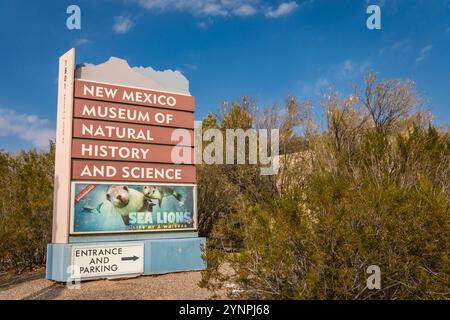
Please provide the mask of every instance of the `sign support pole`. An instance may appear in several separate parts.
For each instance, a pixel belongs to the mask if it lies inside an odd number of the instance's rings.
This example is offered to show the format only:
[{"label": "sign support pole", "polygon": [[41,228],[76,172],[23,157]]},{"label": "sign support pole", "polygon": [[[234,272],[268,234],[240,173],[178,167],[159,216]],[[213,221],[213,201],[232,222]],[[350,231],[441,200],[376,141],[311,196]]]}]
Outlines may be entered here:
[{"label": "sign support pole", "polygon": [[52,228],[52,243],[68,243],[69,235],[69,217],[71,177],[71,161],[70,157],[72,141],[72,125],[73,103],[75,60],[75,49],[73,48],[60,57],[59,62],[58,93],[57,127],[56,132],[55,166],[54,189],[53,223]]}]

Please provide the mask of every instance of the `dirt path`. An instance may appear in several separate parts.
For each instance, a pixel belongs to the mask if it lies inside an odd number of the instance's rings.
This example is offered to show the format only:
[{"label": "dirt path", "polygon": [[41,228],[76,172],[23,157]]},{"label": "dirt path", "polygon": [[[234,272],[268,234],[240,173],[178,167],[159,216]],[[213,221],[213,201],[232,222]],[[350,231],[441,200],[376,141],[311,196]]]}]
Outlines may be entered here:
[{"label": "dirt path", "polygon": [[207,290],[198,287],[198,283],[201,278],[200,272],[189,272],[175,273],[153,276],[142,276],[137,278],[133,278],[117,280],[102,280],[82,282],[79,289],[70,289],[64,285],[55,283],[45,279],[45,269],[40,269],[34,272],[27,273],[20,275],[2,275],[0,278],[0,300],[35,299],[68,299],[72,300],[89,299],[142,299],[146,300],[151,299],[173,299],[177,300],[192,299],[207,299],[211,298],[211,294]]}]

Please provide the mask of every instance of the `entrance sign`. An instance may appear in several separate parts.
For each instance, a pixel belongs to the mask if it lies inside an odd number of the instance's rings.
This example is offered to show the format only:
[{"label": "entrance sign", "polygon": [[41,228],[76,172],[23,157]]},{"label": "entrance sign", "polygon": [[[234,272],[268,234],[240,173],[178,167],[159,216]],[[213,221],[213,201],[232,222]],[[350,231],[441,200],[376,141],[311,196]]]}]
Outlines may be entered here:
[{"label": "entrance sign", "polygon": [[72,247],[72,258],[73,266],[71,272],[71,277],[89,278],[107,276],[138,275],[144,272],[144,243],[126,244],[110,245],[96,246],[88,245]]},{"label": "entrance sign", "polygon": [[[124,59],[112,58],[100,65],[80,64],[75,67],[75,50],[71,49],[59,59],[58,98],[52,241],[47,250],[47,279],[65,282],[78,276],[82,279],[128,275],[163,273],[174,271],[201,270],[205,268],[200,247],[205,244],[205,238],[199,238],[197,233],[196,178],[194,142],[194,97],[189,94],[189,82],[180,72],[171,70],[157,71],[149,67],[130,67]],[[179,128],[188,134],[180,135]]]},{"label": "entrance sign", "polygon": [[[167,83],[169,78],[157,84],[160,78],[142,80],[142,70],[134,70],[117,59],[98,66],[81,67],[74,75],[74,49],[61,58],[58,98],[58,131],[56,145],[56,163],[54,239],[66,244],[70,234],[76,235],[76,228],[68,228],[76,212],[71,210],[71,197],[74,193],[75,183],[83,181],[94,183],[103,182],[111,185],[115,183],[130,184],[134,182],[145,183],[169,183],[175,188],[177,184],[196,184],[196,174],[194,160],[194,98],[180,85],[181,81],[171,85],[178,88],[178,93],[165,90],[161,83]],[[171,228],[166,228],[161,225],[143,228],[139,227],[139,231],[148,230],[171,231],[175,229],[182,229],[179,222]],[[124,219],[121,228],[114,228],[108,231],[114,232],[131,230]],[[181,128],[188,130],[190,136],[182,137],[175,131]],[[189,211],[189,219],[196,220],[195,205]],[[91,227],[87,232],[105,232]],[[123,78],[125,83],[111,83]],[[129,86],[130,79],[135,79],[131,83],[139,86]],[[97,80],[83,79],[86,75]],[[194,225],[189,225],[187,229],[194,229]],[[179,164],[174,161],[184,161]]]}]

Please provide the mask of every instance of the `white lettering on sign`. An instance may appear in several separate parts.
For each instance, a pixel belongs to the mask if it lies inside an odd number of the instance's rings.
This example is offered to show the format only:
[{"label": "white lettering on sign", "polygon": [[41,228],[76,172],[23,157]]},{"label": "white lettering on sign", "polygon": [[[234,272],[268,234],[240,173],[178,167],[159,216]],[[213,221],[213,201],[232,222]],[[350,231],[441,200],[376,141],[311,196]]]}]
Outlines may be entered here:
[{"label": "white lettering on sign", "polygon": [[173,116],[172,114],[168,114],[166,115],[163,113],[156,113],[155,116],[155,120],[156,122],[161,124],[162,123],[170,124],[173,120]]},{"label": "white lettering on sign", "polygon": [[[185,222],[190,216],[191,212],[180,212],[157,212],[156,215],[156,220],[155,218],[157,224],[174,224],[172,223],[181,224]],[[129,220],[131,225],[140,224],[151,224],[155,223],[152,212],[129,212]]]},{"label": "white lettering on sign", "polygon": [[156,104],[163,106],[167,105],[172,107],[176,105],[176,98],[172,96],[167,96],[163,94],[156,94],[137,91],[131,91],[123,90],[122,100],[131,102],[132,103]]},{"label": "white lettering on sign", "polygon": [[102,245],[97,246],[91,245],[77,245],[72,247],[72,276],[76,275],[82,278],[105,277],[110,277],[123,275],[142,274],[144,265],[144,243],[132,243],[134,244]]},{"label": "white lettering on sign", "polygon": [[181,180],[181,169],[177,169],[167,168],[159,169],[148,167],[144,168],[140,167],[130,167],[126,166],[122,168],[123,173],[122,176],[123,178],[146,179],[158,179],[177,180]]},{"label": "white lettering on sign", "polygon": [[98,126],[91,124],[87,125],[83,123],[82,126],[82,136],[88,136],[104,138],[110,138],[115,137],[121,139],[125,139],[153,141],[154,139],[150,133],[150,129],[139,129],[137,130],[133,128],[127,127],[103,126]]},{"label": "white lettering on sign", "polygon": [[114,89],[101,87],[102,86],[86,85],[86,83],[83,87],[83,95],[90,95],[94,97],[101,98],[107,98],[114,99],[117,93],[117,88]]},{"label": "white lettering on sign", "polygon": [[80,174],[81,177],[112,177],[116,176],[117,172],[116,168],[112,166],[98,165],[100,166],[93,165],[91,169],[89,165],[85,165],[83,169]]},{"label": "white lettering on sign", "polygon": [[147,122],[151,123],[150,112],[146,112],[134,110],[126,109],[128,108],[114,107],[94,106],[95,105],[90,106],[86,104],[83,106],[82,115],[85,116],[89,116],[93,117],[123,120],[134,121]]},{"label": "white lettering on sign", "polygon": [[80,173],[80,177],[85,178],[113,178],[117,176],[123,179],[136,179],[140,180],[145,179],[154,179],[175,180],[181,180],[182,169],[167,168],[139,167],[135,167],[123,166],[120,170],[119,176],[116,167],[107,165],[85,165]]},{"label": "white lettering on sign", "polygon": [[149,156],[149,148],[129,147],[122,147],[111,145],[95,145],[82,143],[81,148],[81,155],[85,157],[96,157],[111,158],[118,157],[122,159],[148,160]]},{"label": "white lettering on sign", "polygon": [[[156,104],[163,106],[167,105],[172,107],[176,105],[176,98],[173,96],[168,96],[164,94],[157,94],[138,91],[131,90],[129,91],[125,89],[122,95],[122,100],[129,101],[133,103]],[[102,98],[115,99],[118,89],[107,88],[97,85],[91,85],[83,84],[83,96],[91,96],[97,98]]]}]

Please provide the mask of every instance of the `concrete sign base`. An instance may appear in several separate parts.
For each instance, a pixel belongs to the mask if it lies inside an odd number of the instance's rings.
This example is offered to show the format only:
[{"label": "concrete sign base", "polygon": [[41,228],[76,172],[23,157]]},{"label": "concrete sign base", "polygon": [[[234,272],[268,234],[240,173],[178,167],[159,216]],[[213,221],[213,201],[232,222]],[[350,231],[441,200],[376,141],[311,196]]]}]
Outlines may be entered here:
[{"label": "concrete sign base", "polygon": [[157,239],[153,240],[101,242],[62,244],[50,243],[47,249],[47,259],[46,278],[59,282],[69,282],[95,279],[157,274],[186,271],[204,270],[207,266],[201,257],[202,253],[201,249],[205,244],[206,238],[178,238],[176,239]]}]

